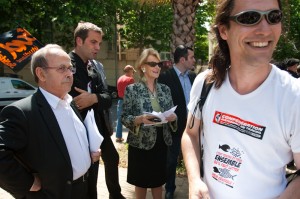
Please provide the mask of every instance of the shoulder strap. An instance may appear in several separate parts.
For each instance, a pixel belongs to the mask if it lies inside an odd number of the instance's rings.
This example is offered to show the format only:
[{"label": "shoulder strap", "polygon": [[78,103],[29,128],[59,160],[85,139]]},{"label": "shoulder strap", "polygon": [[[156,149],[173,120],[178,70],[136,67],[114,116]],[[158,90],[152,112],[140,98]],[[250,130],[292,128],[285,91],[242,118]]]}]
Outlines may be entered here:
[{"label": "shoulder strap", "polygon": [[214,82],[207,82],[205,78],[203,85],[200,97],[199,108],[200,111],[202,112],[203,107],[205,103],[207,97],[212,87]]},{"label": "shoulder strap", "polygon": [[198,101],[196,106],[195,106],[192,116],[189,126],[190,129],[193,128],[194,124],[194,120],[196,111],[197,109],[197,104],[198,106],[200,111],[202,114],[202,110],[205,103],[207,97],[214,83],[215,82],[208,82],[207,83],[206,78],[203,83],[203,85],[200,97]]},{"label": "shoulder strap", "polygon": [[[203,85],[199,102],[199,109],[202,115],[202,110],[205,103],[207,97],[212,87],[214,82],[207,82],[205,78]],[[199,144],[200,154],[200,174],[202,178],[204,176],[203,159],[203,155],[204,151],[203,147],[201,143],[201,128],[200,126],[198,133]],[[202,124],[203,126],[203,121]]]}]

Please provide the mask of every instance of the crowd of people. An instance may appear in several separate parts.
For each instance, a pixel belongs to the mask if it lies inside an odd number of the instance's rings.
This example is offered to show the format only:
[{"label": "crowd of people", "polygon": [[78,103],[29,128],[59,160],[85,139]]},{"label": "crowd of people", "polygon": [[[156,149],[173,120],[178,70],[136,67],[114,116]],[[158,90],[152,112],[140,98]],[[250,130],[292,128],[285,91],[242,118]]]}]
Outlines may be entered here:
[{"label": "crowd of people", "polygon": [[[280,0],[225,0],[218,2],[215,19],[212,29],[217,41],[214,54],[210,61],[210,68],[196,75],[193,71],[196,63],[193,48],[180,44],[173,53],[174,63],[172,67],[162,71],[162,62],[158,51],[152,48],[147,48],[142,51],[135,66],[127,65],[123,68],[124,74],[117,81],[118,95],[116,141],[120,143],[124,142],[122,135],[123,124],[128,130],[128,155],[127,182],[134,185],[136,199],[145,199],[149,187],[154,199],[176,199],[176,168],[182,152],[188,178],[189,198],[221,199],[274,198],[286,199],[300,198],[300,179],[299,175],[300,161],[300,104],[299,59],[289,58],[280,63],[272,64],[272,55],[282,32],[282,6]],[[96,199],[99,162],[99,158],[104,161],[105,179],[110,199],[123,199],[118,173],[119,155],[112,141],[113,129],[110,116],[112,99],[109,93],[103,65],[96,59],[104,33],[101,28],[91,22],[79,22],[74,32],[74,48],[69,54],[56,44],[49,44],[34,53],[31,62],[31,70],[38,87],[35,94],[7,106],[0,112],[0,186],[16,198],[83,199]],[[286,167],[291,163],[297,170],[289,184],[285,176]],[[167,115],[154,114],[160,112]]]},{"label": "crowd of people", "polygon": [[274,64],[281,69],[288,72],[291,75],[295,78],[299,78],[300,76],[300,68],[299,61],[300,63],[299,59],[293,58],[288,58],[280,62],[275,62]]}]

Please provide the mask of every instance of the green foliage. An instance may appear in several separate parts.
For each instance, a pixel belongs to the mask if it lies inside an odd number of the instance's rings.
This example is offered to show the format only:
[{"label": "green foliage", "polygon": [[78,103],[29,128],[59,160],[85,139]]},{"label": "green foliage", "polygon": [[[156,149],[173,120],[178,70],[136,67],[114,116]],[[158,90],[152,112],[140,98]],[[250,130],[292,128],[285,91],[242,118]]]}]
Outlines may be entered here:
[{"label": "green foliage", "polygon": [[[123,48],[138,48],[142,49],[150,46],[160,51],[170,51],[171,35],[172,31],[173,13],[171,2],[158,4],[154,6],[153,4],[145,4],[141,5],[135,0],[92,0],[87,2],[83,0],[71,0],[67,1],[59,0],[1,0],[0,5],[3,9],[2,16],[2,22],[0,25],[0,32],[2,33],[20,26],[25,28],[43,44],[52,43],[57,43],[68,49],[73,47],[73,31],[79,21],[89,21],[102,27],[105,33],[105,39],[112,41],[115,36],[115,24],[126,25],[120,30],[122,39],[127,41],[123,44]],[[212,12],[206,10],[208,5],[204,5],[199,7],[196,26],[197,34],[197,40],[195,46],[196,56],[203,60],[207,60],[208,49],[207,34],[206,28],[202,26],[208,20],[206,19]]]},{"label": "green foliage", "polygon": [[299,9],[300,11],[300,0],[285,0],[287,1],[282,1],[283,5],[284,18],[283,23],[283,32],[273,56],[275,61],[282,61],[286,58],[290,58],[292,57],[300,59],[300,23],[299,25],[300,14]]},{"label": "green foliage", "polygon": [[59,0],[6,0],[1,2],[0,6],[5,8],[2,13],[2,22],[0,25],[0,33],[5,32],[20,26],[28,30],[34,36],[44,44],[51,43],[57,43],[64,46],[69,47],[73,46],[73,31],[79,21],[89,21],[98,25],[103,28],[107,39],[111,40],[114,36],[114,29],[116,9],[122,1],[118,0],[112,0],[108,1],[104,0],[95,0],[91,1],[77,0],[71,0],[67,1]]},{"label": "green foliage", "polygon": [[133,0],[129,0],[124,3],[118,11],[119,21],[118,23],[125,26],[120,30],[122,39],[126,39],[126,43],[122,45],[125,48],[137,48],[142,49],[148,47],[152,47],[159,51],[169,51],[171,39],[170,37],[172,29],[172,9],[171,4],[162,4],[154,6],[150,4],[146,4],[140,5],[137,1]]},{"label": "green foliage", "polygon": [[186,176],[187,174],[187,173],[184,162],[183,160],[180,160],[177,165],[176,172],[177,175],[180,176]]},{"label": "green foliage", "polygon": [[195,59],[198,60],[200,59],[201,60],[201,64],[209,62],[208,61],[208,53],[209,45],[207,33],[205,34],[199,35],[201,34],[196,34],[196,41],[194,47],[195,45],[194,53],[195,51]]},{"label": "green foliage", "polygon": [[213,1],[204,1],[206,2],[201,3],[196,12],[196,22],[195,24],[196,34],[195,51],[195,55],[196,59],[201,59],[203,64],[203,62],[208,62],[208,51],[209,47],[208,36],[208,30],[209,26],[211,23],[213,16],[215,12],[215,5]]},{"label": "green foliage", "polygon": [[[172,31],[173,13],[171,2],[158,4],[154,6],[151,4],[139,4],[137,0],[93,0],[89,1],[81,0],[70,0],[66,1],[60,0],[0,0],[0,6],[2,9],[2,16],[0,26],[0,34],[20,26],[25,28],[43,44],[52,43],[57,43],[66,47],[67,49],[73,47],[73,31],[79,21],[89,21],[98,25],[103,28],[106,40],[113,41],[115,34],[115,24],[126,25],[120,30],[121,34],[121,38],[127,40],[122,44],[124,48],[143,48],[152,46],[159,51],[170,51],[171,35]],[[284,23],[283,34],[274,53],[274,59],[280,61],[288,57],[293,57],[300,58],[300,27],[299,23],[300,15],[300,0],[283,0]],[[208,61],[208,41],[207,36],[208,32],[207,28],[211,22],[215,12],[215,0],[203,0],[196,12],[196,18],[195,27],[196,31],[195,52],[196,59],[200,59],[205,62]]]}]

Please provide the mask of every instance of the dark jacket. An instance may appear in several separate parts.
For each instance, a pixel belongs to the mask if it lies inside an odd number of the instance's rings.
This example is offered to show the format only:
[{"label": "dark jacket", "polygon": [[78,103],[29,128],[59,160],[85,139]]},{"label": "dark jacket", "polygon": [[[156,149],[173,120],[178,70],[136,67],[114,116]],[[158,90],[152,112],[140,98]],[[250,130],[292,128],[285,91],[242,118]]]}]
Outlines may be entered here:
[{"label": "dark jacket", "polygon": [[94,110],[95,120],[97,124],[99,130],[103,137],[110,137],[111,135],[109,128],[111,128],[109,121],[107,121],[110,107],[112,106],[112,100],[110,95],[106,87],[103,83],[103,79],[99,73],[96,69],[94,65],[93,65],[91,70],[93,70],[92,75],[89,76],[86,67],[86,65],[76,53],[72,52],[68,54],[71,56],[71,61],[74,67],[76,67],[76,72],[73,76],[74,80],[72,87],[72,89],[69,94],[73,97],[75,97],[80,94],[73,88],[76,87],[87,91],[87,86],[90,81],[91,83],[91,92],[96,94],[99,102],[90,107],[88,107],[80,112],[82,117],[85,118],[86,114],[87,114],[88,110],[92,109]]},{"label": "dark jacket", "polygon": [[[3,109],[0,116],[0,186],[17,198],[21,198],[25,196],[29,199],[31,198],[56,199],[71,199],[71,195],[73,176],[72,165],[64,139],[58,123],[54,114],[50,106],[39,89],[35,94],[8,106]],[[29,192],[34,180],[32,173],[37,173],[41,180],[42,186],[41,191],[35,192]]]},{"label": "dark jacket", "polygon": [[[177,104],[177,110],[176,108],[175,112],[177,116],[177,123],[178,127],[177,132],[181,136],[185,128],[187,119],[187,110],[185,98],[183,90],[180,81],[176,72],[174,68],[171,68],[164,72],[159,76],[158,81],[159,82],[166,85],[170,88],[173,101],[175,107]],[[188,75],[191,82],[192,85],[196,76],[194,72],[190,71]]]}]

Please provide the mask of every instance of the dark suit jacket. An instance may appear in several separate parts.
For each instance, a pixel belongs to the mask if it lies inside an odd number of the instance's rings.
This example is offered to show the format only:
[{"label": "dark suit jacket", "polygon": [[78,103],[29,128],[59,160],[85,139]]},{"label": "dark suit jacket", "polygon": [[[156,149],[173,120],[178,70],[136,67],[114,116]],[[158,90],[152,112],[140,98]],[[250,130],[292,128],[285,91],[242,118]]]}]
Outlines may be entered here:
[{"label": "dark suit jacket", "polygon": [[[55,116],[50,106],[39,89],[35,94],[6,107],[2,111],[0,115],[0,186],[17,198],[22,198],[26,195],[26,198],[61,199],[71,199],[71,195],[73,176],[71,161],[68,152],[63,136]],[[42,186],[42,190],[38,192],[29,192],[34,180],[32,173],[37,173],[41,180]]]},{"label": "dark suit jacket", "polygon": [[[160,74],[158,81],[159,82],[168,86],[171,90],[172,99],[175,107],[177,105],[175,112],[177,115],[177,126],[178,126],[177,130],[177,134],[181,136],[185,128],[187,119],[187,111],[185,98],[182,86],[174,68],[172,68]],[[188,75],[192,85],[196,76],[197,75],[193,72],[188,72],[190,73]]]},{"label": "dark suit jacket", "polygon": [[73,75],[74,81],[72,86],[72,90],[68,93],[72,96],[75,97],[80,94],[76,91],[75,91],[74,87],[77,87],[83,90],[87,90],[87,84],[92,81],[91,86],[92,93],[96,94],[98,99],[98,103],[86,108],[80,112],[82,117],[84,119],[87,113],[89,109],[94,109],[94,114],[95,120],[100,133],[101,133],[104,138],[110,138],[111,135],[108,129],[112,127],[107,123],[110,121],[106,121],[109,110],[112,104],[112,100],[107,90],[103,84],[101,77],[93,65],[92,71],[93,69],[93,75],[89,76],[85,65],[80,57],[74,52],[70,52],[69,55],[71,57],[71,61],[74,67],[76,67],[76,73]]}]

